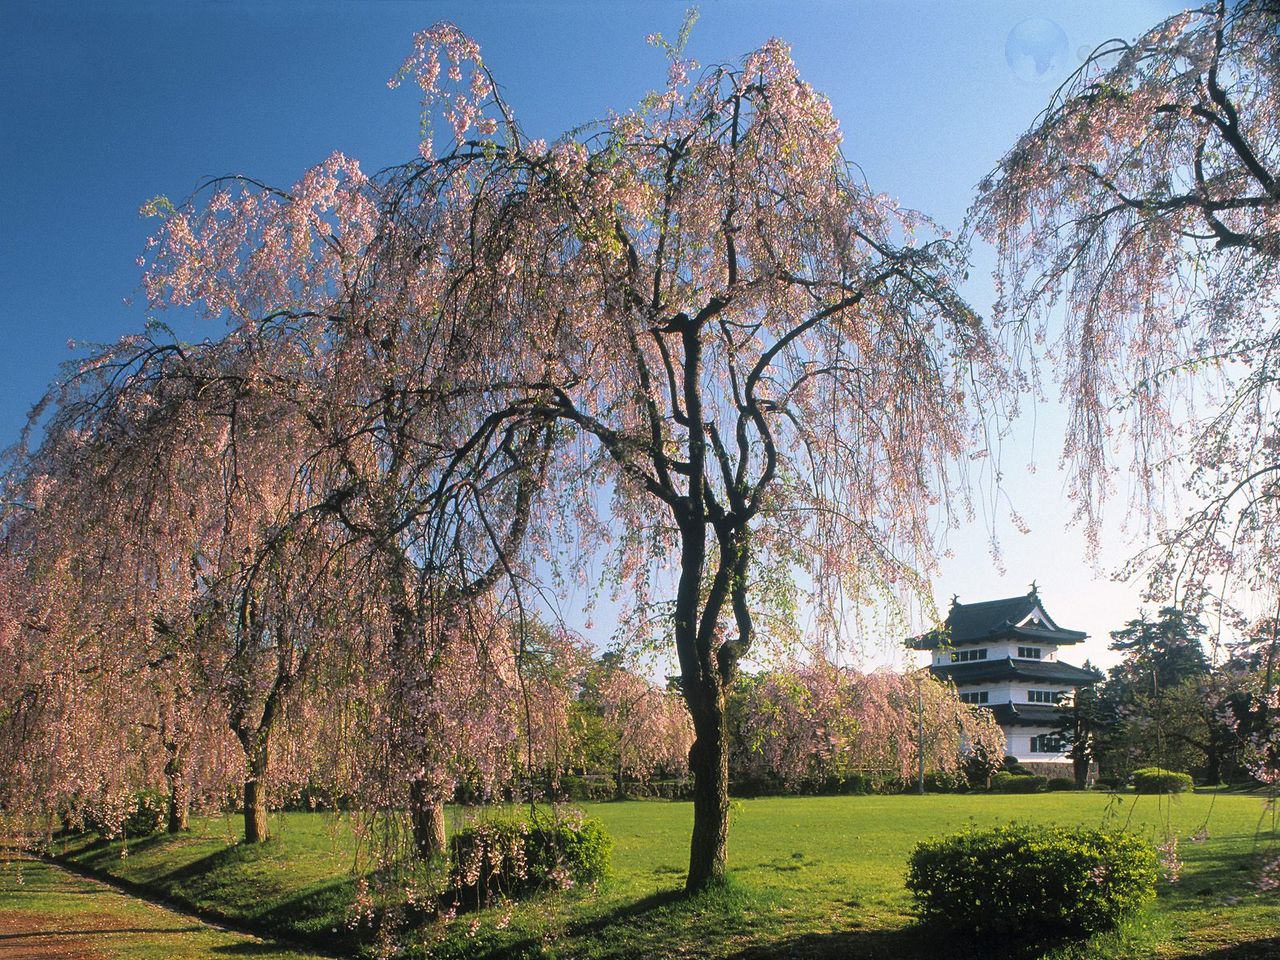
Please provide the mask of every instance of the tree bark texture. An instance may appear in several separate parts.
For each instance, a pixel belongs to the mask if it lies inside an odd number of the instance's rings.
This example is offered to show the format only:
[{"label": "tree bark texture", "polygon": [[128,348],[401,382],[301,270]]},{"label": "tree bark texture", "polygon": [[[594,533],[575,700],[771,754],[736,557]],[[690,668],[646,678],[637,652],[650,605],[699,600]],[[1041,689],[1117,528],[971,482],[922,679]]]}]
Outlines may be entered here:
[{"label": "tree bark texture", "polygon": [[425,862],[444,855],[446,839],[443,804],[435,798],[426,781],[416,780],[410,784],[410,812],[413,844],[417,856]]},{"label": "tree bark texture", "polygon": [[165,772],[169,790],[167,831],[172,834],[187,831],[189,827],[189,817],[190,797],[185,754],[179,751],[173,751],[165,765]]},{"label": "tree bark texture", "polygon": [[243,787],[244,811],[244,838],[246,843],[263,843],[269,838],[267,818],[266,787],[266,780],[268,761],[268,737],[260,734],[254,747],[247,757],[247,774]]},{"label": "tree bark texture", "polygon": [[712,704],[700,720],[695,718],[695,740],[690,752],[690,766],[694,781],[694,820],[690,851],[690,865],[686,883],[687,892],[696,892],[723,882],[726,872],[729,817],[729,780],[727,738],[722,696],[719,703]]}]

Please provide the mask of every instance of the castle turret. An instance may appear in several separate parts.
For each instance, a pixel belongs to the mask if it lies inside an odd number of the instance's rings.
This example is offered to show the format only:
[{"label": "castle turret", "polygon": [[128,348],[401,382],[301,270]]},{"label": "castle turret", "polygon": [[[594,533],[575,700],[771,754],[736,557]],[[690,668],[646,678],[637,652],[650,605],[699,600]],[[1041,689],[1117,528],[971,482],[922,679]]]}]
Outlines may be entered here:
[{"label": "castle turret", "polygon": [[1079,688],[1099,681],[1102,675],[1058,660],[1059,647],[1083,642],[1086,632],[1062,628],[1047,614],[1034,583],[1024,596],[964,604],[954,597],[944,627],[909,640],[909,647],[931,653],[930,671],[938,678],[952,680],[965,702],[990,708],[1005,733],[1008,753],[1036,771],[1049,776],[1071,776],[1070,746],[1060,733],[1068,724],[1066,710]]}]

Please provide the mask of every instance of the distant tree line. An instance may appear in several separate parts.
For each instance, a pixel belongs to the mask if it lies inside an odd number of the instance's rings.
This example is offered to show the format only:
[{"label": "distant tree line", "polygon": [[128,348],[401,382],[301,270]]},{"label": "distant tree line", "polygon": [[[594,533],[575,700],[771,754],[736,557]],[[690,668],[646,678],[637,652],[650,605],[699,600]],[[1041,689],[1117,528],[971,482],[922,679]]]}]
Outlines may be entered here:
[{"label": "distant tree line", "polygon": [[1104,683],[1080,689],[1063,733],[1074,742],[1073,755],[1079,763],[1098,762],[1102,779],[1122,784],[1136,768],[1154,766],[1189,773],[1202,784],[1268,782],[1277,757],[1271,740],[1277,723],[1275,695],[1280,652],[1279,622],[1273,617],[1262,617],[1249,625],[1240,641],[1227,645],[1219,658],[1211,659],[1206,650],[1207,628],[1200,618],[1177,607],[1164,607],[1153,617],[1142,614],[1111,634],[1111,649],[1122,652],[1122,661],[1108,671]]}]

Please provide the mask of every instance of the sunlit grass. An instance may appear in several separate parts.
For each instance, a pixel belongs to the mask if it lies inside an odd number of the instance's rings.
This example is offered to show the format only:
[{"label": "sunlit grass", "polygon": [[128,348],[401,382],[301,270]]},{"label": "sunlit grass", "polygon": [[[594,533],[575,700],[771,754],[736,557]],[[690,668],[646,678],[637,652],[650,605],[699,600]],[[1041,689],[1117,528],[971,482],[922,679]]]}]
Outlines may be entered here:
[{"label": "sunlit grass", "polygon": [[[464,916],[445,927],[430,926],[415,952],[440,957],[646,958],[651,957],[897,957],[1034,956],[1105,958],[1173,957],[1258,958],[1280,955],[1280,897],[1260,894],[1251,884],[1260,858],[1280,842],[1258,796],[1196,795],[1172,798],[1063,793],[1027,796],[1004,795],[776,798],[735,802],[730,845],[732,880],[727,888],[690,901],[680,897],[693,812],[686,803],[637,802],[584,805],[614,837],[613,877],[598,890],[546,896],[514,908]],[[1012,820],[1127,826],[1158,841],[1177,834],[1185,867],[1178,884],[1162,883],[1157,905],[1121,930],[1082,944],[974,944],[938,939],[914,925],[903,881],[907,856],[916,841],[931,834]],[[276,839],[256,850],[235,844],[236,820],[200,820],[191,835],[134,842],[123,859],[120,844],[67,848],[73,859],[211,912],[331,946],[352,946],[346,920],[354,885],[352,832],[346,818],[322,814],[288,814],[275,818]],[[1208,836],[1201,842],[1188,840],[1206,826]]]},{"label": "sunlit grass", "polygon": [[240,934],[213,928],[115,891],[96,882],[83,880],[40,862],[22,859],[5,861],[0,867],[0,957],[60,957],[127,958],[131,960],[194,960],[222,956],[251,956],[269,960],[316,960],[311,954],[284,949]]}]

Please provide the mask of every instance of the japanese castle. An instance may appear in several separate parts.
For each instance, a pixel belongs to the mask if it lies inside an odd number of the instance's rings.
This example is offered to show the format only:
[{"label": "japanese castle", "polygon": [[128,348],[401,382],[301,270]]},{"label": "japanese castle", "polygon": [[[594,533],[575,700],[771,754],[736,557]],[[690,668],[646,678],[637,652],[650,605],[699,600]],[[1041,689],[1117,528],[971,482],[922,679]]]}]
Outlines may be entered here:
[{"label": "japanese castle", "polygon": [[1058,660],[1058,647],[1082,642],[1088,634],[1060,627],[1048,616],[1034,582],[1028,595],[961,605],[954,597],[943,628],[909,640],[910,648],[932,652],[931,673],[940,679],[953,681],[963,701],[991,708],[1006,736],[1006,752],[1041,775],[1071,776],[1071,762],[1061,732],[1067,721],[1063,707],[1071,702],[1078,688],[1100,681],[1102,675]]}]

